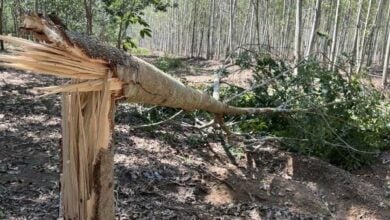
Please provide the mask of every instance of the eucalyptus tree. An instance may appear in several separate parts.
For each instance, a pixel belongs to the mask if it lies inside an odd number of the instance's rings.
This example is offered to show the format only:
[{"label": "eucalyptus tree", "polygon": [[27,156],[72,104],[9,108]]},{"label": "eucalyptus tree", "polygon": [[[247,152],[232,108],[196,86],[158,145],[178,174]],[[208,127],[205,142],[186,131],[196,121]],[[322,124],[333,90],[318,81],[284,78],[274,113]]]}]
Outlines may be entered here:
[{"label": "eucalyptus tree", "polygon": [[315,15],[314,15],[312,27],[309,40],[308,43],[306,54],[306,56],[309,56],[313,51],[314,46],[314,42],[316,35],[317,29],[319,25],[321,13],[321,5],[322,1],[320,0],[316,0],[315,11]]},{"label": "eucalyptus tree", "polygon": [[367,30],[369,23],[370,16],[371,14],[372,0],[369,0],[367,12],[366,17],[364,24],[364,30],[363,28],[361,43],[359,48],[360,48],[357,52],[357,72],[360,72],[362,64],[364,59],[364,55],[366,43],[367,34]]},{"label": "eucalyptus tree", "polygon": [[[127,30],[130,24],[138,24],[144,27],[140,32],[141,37],[147,36],[151,36],[151,30],[148,23],[144,20],[143,16],[144,14],[143,10],[149,6],[154,6],[155,11],[165,11],[168,6],[169,5],[162,0],[101,0],[104,4],[104,8],[111,18],[111,22],[117,27],[117,40],[116,44],[119,49],[122,45],[122,40],[125,38]],[[131,38],[127,38],[126,44],[127,42],[129,46],[134,46],[134,44],[131,40]]]},{"label": "eucalyptus tree", "polygon": [[[301,21],[302,13],[301,15],[302,7],[302,2],[300,1],[296,1],[296,19],[295,28],[294,47],[294,53],[295,65],[298,65],[299,61],[300,63],[301,55]],[[298,75],[298,67],[296,66],[294,70],[294,74],[297,75]]]},{"label": "eucalyptus tree", "polygon": [[387,40],[385,56],[384,57],[384,61],[382,77],[382,84],[385,89],[388,83],[387,81],[388,75],[389,58],[390,54],[390,28],[388,28],[388,36]]},{"label": "eucalyptus tree", "polygon": [[[3,33],[3,20],[4,4],[4,0],[1,0],[0,5],[0,35],[4,34]],[[4,50],[4,42],[2,39],[0,42],[0,49],[3,50]]]},{"label": "eucalyptus tree", "polygon": [[339,18],[340,4],[340,0],[337,0],[336,10],[335,17],[334,26],[332,39],[331,52],[331,59],[330,57],[331,65],[330,63],[331,69],[333,69],[335,68],[335,64],[337,59],[336,54],[336,48],[338,32],[339,24]]},{"label": "eucalyptus tree", "polygon": [[93,31],[93,25],[94,5],[96,0],[85,0],[83,1],[84,5],[86,18],[86,31],[88,35],[92,35]]}]

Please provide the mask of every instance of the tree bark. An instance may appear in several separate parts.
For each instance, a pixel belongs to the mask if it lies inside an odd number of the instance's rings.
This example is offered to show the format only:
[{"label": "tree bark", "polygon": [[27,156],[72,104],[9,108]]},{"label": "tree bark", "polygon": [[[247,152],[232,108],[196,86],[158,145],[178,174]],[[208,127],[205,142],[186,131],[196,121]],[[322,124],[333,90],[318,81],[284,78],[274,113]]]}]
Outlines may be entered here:
[{"label": "tree bark", "polygon": [[[4,34],[3,33],[3,18],[4,4],[4,0],[1,0],[0,11],[0,35]],[[0,40],[0,49],[2,50],[6,49],[4,47],[4,41],[2,40]]]},{"label": "tree bark", "polygon": [[381,21],[382,23],[383,11],[383,5],[384,1],[383,0],[379,0],[376,11],[374,20],[373,25],[370,30],[369,35],[370,43],[367,52],[368,56],[367,61],[367,66],[371,66],[371,65],[374,61],[375,57],[375,53],[378,47],[378,35],[380,27]]},{"label": "tree bark", "polygon": [[261,37],[260,29],[259,10],[260,6],[259,4],[259,0],[253,0],[254,2],[253,1],[253,5],[255,8],[256,24],[256,31],[258,51],[260,52],[261,50],[261,39],[260,35]]},{"label": "tree bark", "polygon": [[192,30],[191,51],[191,57],[194,57],[195,53],[196,39],[196,24],[198,8],[198,3],[196,0],[194,3],[193,17]]},{"label": "tree bark", "polygon": [[363,64],[364,58],[365,48],[366,44],[367,32],[366,34],[369,21],[371,8],[372,4],[372,0],[369,0],[369,4],[367,12],[367,15],[365,20],[364,29],[362,35],[362,39],[360,49],[358,52],[357,72],[360,72],[362,64]]},{"label": "tree bark", "polygon": [[245,37],[246,35],[246,31],[248,28],[247,29],[249,19],[251,18],[248,18],[254,14],[249,12],[251,12],[252,5],[250,1],[249,3],[248,8],[246,11],[247,11],[247,15],[245,16],[245,20],[243,25],[242,28],[240,37],[238,43],[239,50],[238,50],[240,53],[241,49],[242,48],[240,48],[244,42]]},{"label": "tree bark", "polygon": [[122,32],[123,28],[123,19],[122,17],[119,25],[119,29],[117,39],[117,48],[120,49],[122,44],[122,37],[123,33],[122,35],[123,30]]},{"label": "tree bark", "polygon": [[[295,57],[295,66],[296,64],[297,66],[301,59],[300,53],[301,47],[301,15],[302,5],[300,0],[296,1],[296,15],[295,34],[294,55]],[[296,66],[294,70],[294,74],[297,75],[298,75],[298,69],[300,69]]]},{"label": "tree bark", "polygon": [[233,49],[233,43],[235,35],[234,34],[234,23],[235,11],[237,0],[230,0],[230,11],[229,28],[228,43],[226,52],[227,52],[226,56],[229,56]]},{"label": "tree bark", "polygon": [[[387,34],[390,30],[390,0],[388,3],[387,13],[386,18],[385,18],[387,22],[385,22],[385,30],[383,36],[383,41],[386,42],[388,36]],[[384,45],[380,53],[380,57],[382,66],[384,65],[386,51],[386,47]]]},{"label": "tree bark", "polygon": [[330,67],[331,70],[335,70],[336,60],[337,60],[336,53],[337,37],[338,33],[339,21],[339,14],[340,4],[340,0],[337,0],[336,10],[333,33],[332,39],[331,52],[331,59],[330,57],[331,62]]},{"label": "tree bark", "polygon": [[311,54],[312,54],[314,46],[314,41],[317,34],[316,32],[320,22],[321,12],[321,5],[322,1],[321,0],[317,0],[316,2],[314,19],[313,22],[312,28],[310,36],[306,53],[306,57],[307,57]]},{"label": "tree bark", "polygon": [[350,70],[349,69],[350,75],[353,71],[353,69],[355,65],[356,62],[357,64],[357,60],[356,59],[358,58],[357,53],[358,36],[358,32],[360,27],[360,22],[361,12],[362,8],[363,0],[359,0],[358,7],[357,17],[356,22],[356,27],[354,32],[353,43],[352,55],[351,59]]},{"label": "tree bark", "polygon": [[386,47],[386,52],[384,57],[384,61],[382,77],[382,82],[383,88],[386,88],[388,83],[387,81],[388,75],[389,58],[390,54],[390,28],[388,28],[388,35]]},{"label": "tree bark", "polygon": [[286,21],[285,27],[284,29],[282,47],[285,52],[285,55],[286,59],[289,59],[290,51],[290,46],[287,45],[289,45],[290,35],[290,27],[291,29],[290,23],[291,19],[290,18],[291,10],[292,12],[290,5],[291,7],[292,3],[287,3]]},{"label": "tree bark", "polygon": [[209,59],[212,57],[212,51],[214,27],[214,22],[215,4],[215,0],[212,0],[210,4],[211,4],[209,18],[208,30],[207,37],[207,43],[206,58]]},{"label": "tree bark", "polygon": [[95,0],[84,0],[84,5],[86,16],[86,31],[87,35],[92,35],[93,33],[93,5]]}]

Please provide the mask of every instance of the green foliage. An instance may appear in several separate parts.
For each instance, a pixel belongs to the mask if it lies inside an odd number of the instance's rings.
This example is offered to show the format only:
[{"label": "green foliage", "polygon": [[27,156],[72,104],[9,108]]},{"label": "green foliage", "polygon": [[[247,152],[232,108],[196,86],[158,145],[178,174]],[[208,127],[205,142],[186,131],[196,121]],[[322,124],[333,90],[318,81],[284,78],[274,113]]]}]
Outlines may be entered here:
[{"label": "green foliage", "polygon": [[[147,37],[152,37],[152,32],[150,26],[143,17],[144,15],[143,10],[150,6],[154,6],[156,11],[166,11],[166,8],[170,5],[162,0],[101,0],[104,4],[104,8],[106,12],[110,17],[110,21],[117,26],[119,36],[119,40],[122,39],[126,32],[126,31],[130,24],[134,25],[137,24],[141,26],[140,32],[139,33],[142,38]],[[127,49],[136,47],[135,42],[130,38],[126,38],[124,46],[126,50]]]},{"label": "green foliage", "polygon": [[132,49],[137,48],[137,46],[133,38],[129,37],[126,37],[123,43],[123,49],[126,51],[128,51]]},{"label": "green foliage", "polygon": [[156,61],[155,66],[164,71],[165,72],[169,71],[170,70],[176,69],[183,66],[183,65],[182,61],[178,58],[174,58],[165,56],[163,57],[161,57]]},{"label": "green foliage", "polygon": [[[309,155],[316,155],[336,165],[342,166],[348,169],[355,169],[372,161],[376,152],[389,148],[390,124],[390,104],[381,100],[380,93],[364,83],[363,79],[356,77],[349,81],[337,72],[333,72],[321,67],[319,63],[313,60],[306,61],[299,69],[299,73],[295,76],[290,73],[282,75],[288,68],[283,62],[274,60],[266,56],[257,60],[253,84],[259,84],[269,82],[251,92],[244,95],[233,104],[241,106],[266,107],[272,106],[281,108],[302,109],[312,109],[312,111],[289,114],[276,114],[258,117],[250,116],[242,116],[242,122],[237,125],[236,129],[242,132],[251,132],[284,137],[283,146],[293,151]],[[225,97],[242,91],[235,88],[230,88],[224,91]]]},{"label": "green foliage", "polygon": [[247,68],[251,67],[252,59],[251,53],[249,51],[245,51],[239,54],[235,58],[236,65],[237,65],[244,69],[249,69]]}]

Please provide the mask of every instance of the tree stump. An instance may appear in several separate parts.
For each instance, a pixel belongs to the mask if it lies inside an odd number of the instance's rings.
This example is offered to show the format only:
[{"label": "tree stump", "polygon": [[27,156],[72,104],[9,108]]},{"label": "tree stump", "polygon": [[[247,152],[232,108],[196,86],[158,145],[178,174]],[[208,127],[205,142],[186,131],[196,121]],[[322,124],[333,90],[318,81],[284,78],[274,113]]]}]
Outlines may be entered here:
[{"label": "tree stump", "polygon": [[63,219],[114,219],[114,195],[113,191],[114,185],[113,170],[114,166],[113,157],[113,147],[110,143],[114,122],[114,118],[115,106],[113,96],[108,89],[108,82],[107,80],[102,91],[88,92],[81,92],[63,93],[62,98],[62,164],[61,187],[61,197]]}]

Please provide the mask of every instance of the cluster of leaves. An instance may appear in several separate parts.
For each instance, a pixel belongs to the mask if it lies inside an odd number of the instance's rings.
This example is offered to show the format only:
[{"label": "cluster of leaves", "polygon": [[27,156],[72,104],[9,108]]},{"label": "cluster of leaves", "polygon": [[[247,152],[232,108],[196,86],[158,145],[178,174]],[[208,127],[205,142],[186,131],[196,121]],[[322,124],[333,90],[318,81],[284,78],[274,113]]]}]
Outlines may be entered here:
[{"label": "cluster of leaves", "polygon": [[237,54],[233,54],[233,58],[235,59],[235,64],[239,66],[244,69],[247,69],[251,67],[252,63],[252,54],[248,51],[244,51],[241,53]]},{"label": "cluster of leaves", "polygon": [[165,72],[169,71],[170,70],[176,69],[183,66],[183,65],[182,61],[178,58],[174,58],[166,56],[162,57],[161,57],[156,61],[155,66],[164,71]]},{"label": "cluster of leaves", "polygon": [[[236,129],[243,132],[255,132],[264,135],[283,137],[283,145],[290,150],[308,155],[315,155],[332,163],[348,169],[355,169],[372,161],[376,153],[390,146],[390,105],[381,99],[381,94],[365,83],[360,77],[356,76],[351,79],[347,79],[337,72],[330,71],[324,68],[316,60],[307,60],[300,66],[298,75],[294,75],[288,71],[288,66],[281,62],[266,56],[257,59],[253,84],[264,84],[235,101],[234,105],[249,107],[272,107],[295,109],[312,109],[308,112],[304,111],[296,113],[267,115],[262,117],[242,116],[241,122],[237,124]],[[241,92],[236,88],[225,89],[225,96],[230,96],[234,93]]]},{"label": "cluster of leaves", "polygon": [[[119,26],[119,35],[124,35],[125,32],[129,25],[133,25],[137,24],[141,26],[139,33],[142,38],[147,37],[151,37],[152,33],[150,26],[144,18],[144,9],[152,5],[156,11],[166,11],[169,4],[162,0],[102,0],[106,13],[111,17],[110,21],[115,25]],[[136,47],[136,43],[135,43],[133,38],[127,36],[124,40],[124,49],[128,49]],[[119,39],[123,38],[125,36],[119,36]]]}]

